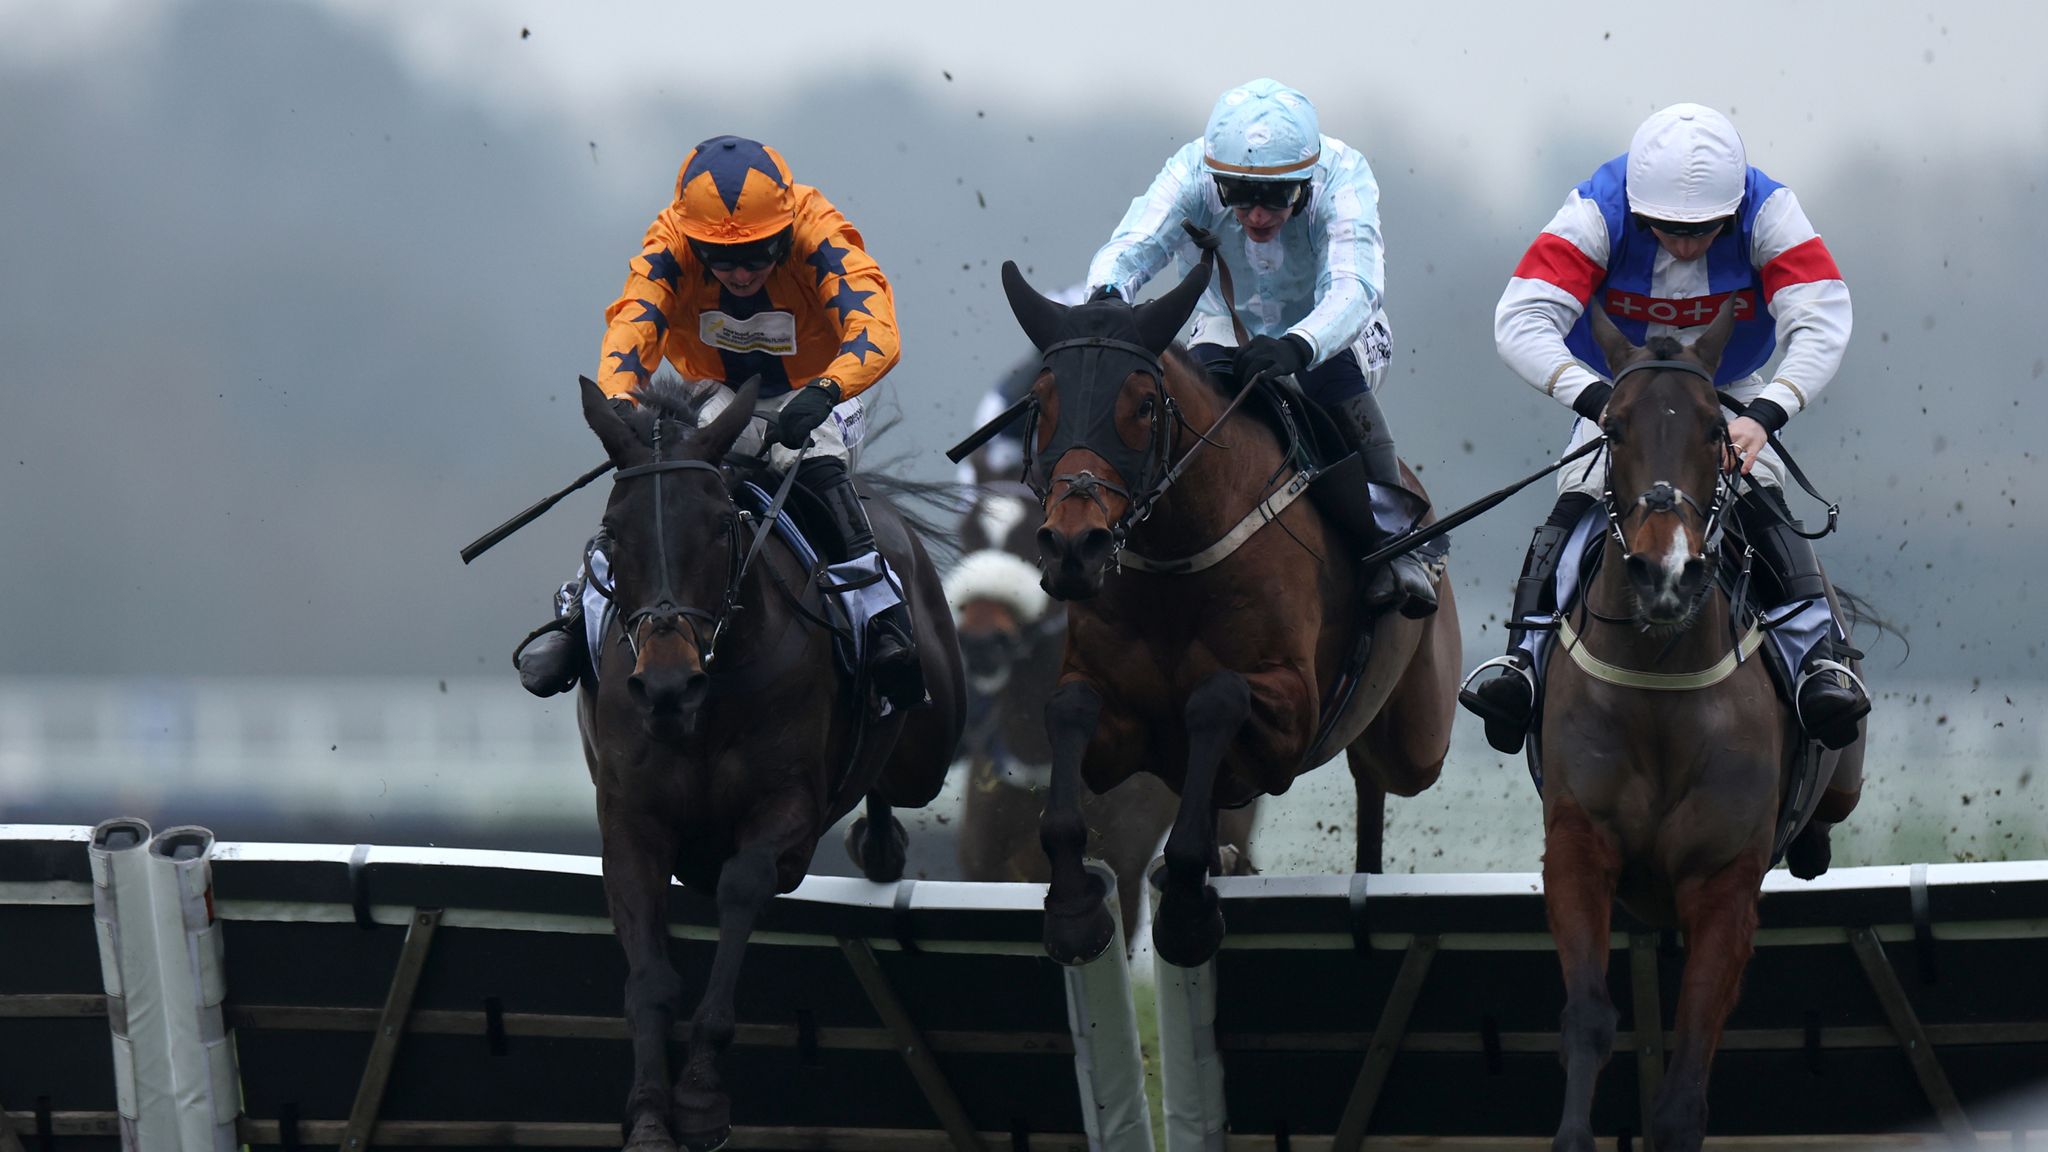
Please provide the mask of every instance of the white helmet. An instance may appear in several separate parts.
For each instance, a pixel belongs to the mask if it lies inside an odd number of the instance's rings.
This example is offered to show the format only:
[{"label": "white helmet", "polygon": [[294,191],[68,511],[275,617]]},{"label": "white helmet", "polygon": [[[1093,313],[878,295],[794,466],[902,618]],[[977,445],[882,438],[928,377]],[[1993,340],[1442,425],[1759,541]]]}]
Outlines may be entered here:
[{"label": "white helmet", "polygon": [[1678,103],[1654,113],[1635,132],[1627,155],[1626,182],[1629,210],[1650,219],[1683,223],[1701,223],[1732,215],[1743,200],[1748,168],[1745,146],[1732,123],[1720,112],[1696,103]]},{"label": "white helmet", "polygon": [[1225,92],[1215,104],[1204,133],[1206,171],[1219,176],[1243,180],[1306,181],[1320,156],[1319,120],[1313,105],[1302,93],[1271,79],[1260,78]]}]

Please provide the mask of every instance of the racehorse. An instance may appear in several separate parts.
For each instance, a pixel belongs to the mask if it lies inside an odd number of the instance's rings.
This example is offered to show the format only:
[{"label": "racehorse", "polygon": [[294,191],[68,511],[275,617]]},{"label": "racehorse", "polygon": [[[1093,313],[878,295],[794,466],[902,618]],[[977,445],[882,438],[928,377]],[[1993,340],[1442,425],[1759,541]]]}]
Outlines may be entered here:
[{"label": "racehorse", "polygon": [[[1020,483],[995,481],[984,474],[958,531],[963,560],[946,578],[967,674],[968,724],[961,750],[970,765],[958,842],[958,862],[969,881],[1046,883],[1051,873],[1037,833],[1050,771],[1050,751],[1043,724],[1044,708],[1058,680],[1065,639],[1065,618],[1036,585],[1036,500]],[[1126,945],[1134,946],[1144,894],[1144,871],[1170,825],[1178,803],[1171,790],[1154,776],[1139,774],[1105,794],[1084,794],[1080,808],[1090,833],[1087,855],[1102,859],[1115,871]],[[1253,874],[1248,848],[1256,803],[1219,815],[1225,874]]]},{"label": "racehorse", "polygon": [[[1207,258],[1165,295],[1136,307],[1111,298],[1067,307],[1040,296],[1008,262],[1002,275],[1013,312],[1045,361],[1032,389],[1031,479],[1046,508],[1037,536],[1045,591],[1067,602],[1068,634],[1059,682],[1045,711],[1054,769],[1040,835],[1053,870],[1046,903],[1045,947],[1056,960],[1071,964],[1100,953],[1113,927],[1080,860],[1087,830],[1078,805],[1080,784],[1102,793],[1139,770],[1158,775],[1182,797],[1164,852],[1166,876],[1152,934],[1158,956],[1186,968],[1212,957],[1224,934],[1220,905],[1205,876],[1218,866],[1215,813],[1291,787],[1294,778],[1346,748],[1354,774],[1398,795],[1415,795],[1437,779],[1447,750],[1459,656],[1458,625],[1448,580],[1440,580],[1439,612],[1419,622],[1393,614],[1365,622],[1351,542],[1312,500],[1289,503],[1222,560],[1193,571],[1171,570],[1250,524],[1300,479],[1280,435],[1250,412],[1222,422],[1233,400],[1172,341],[1209,281]],[[1345,704],[1327,709],[1365,628],[1372,646]],[[1371,729],[1374,718],[1398,704],[1399,720]]]},{"label": "racehorse", "polygon": [[[1761,656],[1736,661],[1734,649],[1753,638],[1736,634],[1729,598],[1715,579],[1720,533],[1733,500],[1728,434],[1711,380],[1733,327],[1733,307],[1726,307],[1689,348],[1664,336],[1635,348],[1596,307],[1590,325],[1615,379],[1602,422],[1610,455],[1605,538],[1598,571],[1581,595],[1582,636],[1560,636],[1549,664],[1540,728],[1546,904],[1567,991],[1561,1026],[1566,1085],[1561,1124],[1553,1146],[1561,1152],[1592,1152],[1591,1109],[1597,1075],[1611,1052],[1616,1023],[1606,977],[1613,902],[1649,924],[1683,928],[1687,955],[1675,1018],[1676,1048],[1652,1106],[1651,1127],[1658,1152],[1697,1152],[1704,1136],[1710,1064],[1752,950],[1761,882],[1786,827],[1780,808],[1808,749]],[[1853,809],[1860,786],[1862,740],[1821,762],[1819,809],[1791,847],[1794,872],[1808,877],[1826,866],[1826,829]],[[1593,674],[1563,651],[1572,644],[1619,673]]]},{"label": "racehorse", "polygon": [[[941,790],[963,722],[962,669],[940,581],[920,542],[886,500],[868,496],[875,534],[911,605],[931,703],[879,719],[839,681],[831,626],[816,574],[787,546],[754,547],[761,519],[742,515],[734,496],[739,476],[724,462],[752,415],[758,388],[750,381],[713,421],[694,429],[694,405],[662,381],[639,393],[640,406],[623,415],[586,379],[581,392],[584,415],[617,469],[601,528],[617,619],[607,629],[594,690],[586,683],[577,709],[586,758],[596,788],[607,901],[629,967],[624,1002],[636,1069],[624,1120],[629,1152],[719,1148],[730,1134],[730,1099],[717,1067],[736,1030],[734,992],[745,945],[761,907],[803,880],[819,836],[864,799],[867,819],[852,846],[870,880],[895,881],[903,872],[905,836],[890,807],[924,805]],[[684,991],[667,951],[669,877],[716,897],[719,936],[704,995],[691,1016],[685,1066],[670,1088],[668,1044]]]}]

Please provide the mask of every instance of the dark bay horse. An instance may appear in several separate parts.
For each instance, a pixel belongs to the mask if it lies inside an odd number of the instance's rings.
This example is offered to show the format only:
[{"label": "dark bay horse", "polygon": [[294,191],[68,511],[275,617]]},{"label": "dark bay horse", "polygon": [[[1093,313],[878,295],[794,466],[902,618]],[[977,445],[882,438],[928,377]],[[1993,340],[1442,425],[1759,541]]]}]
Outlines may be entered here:
[{"label": "dark bay horse", "polygon": [[[969,881],[1047,883],[1051,871],[1038,835],[1050,774],[1050,747],[1044,727],[1045,707],[1057,683],[1065,644],[1065,617],[1037,586],[1036,551],[1037,501],[1023,485],[984,478],[959,527],[962,562],[946,578],[967,673],[968,725],[961,749],[970,767],[957,848],[963,876]],[[1179,801],[1157,777],[1139,773],[1101,796],[1090,792],[1081,798],[1081,813],[1090,833],[1086,855],[1104,860],[1116,874],[1126,945],[1134,946],[1144,894],[1144,872],[1174,817]],[[1248,845],[1256,804],[1220,814],[1225,874],[1252,874]]]},{"label": "dark bay horse", "polygon": [[[899,879],[904,861],[904,834],[889,808],[929,803],[943,784],[962,725],[962,674],[954,632],[938,577],[920,542],[886,500],[869,496],[877,543],[901,578],[915,619],[931,704],[861,724],[862,702],[839,683],[818,583],[792,550],[772,541],[747,560],[758,518],[741,516],[731,494],[734,477],[722,463],[751,417],[757,392],[750,382],[717,418],[697,430],[689,401],[659,385],[642,392],[640,406],[623,415],[586,379],[582,392],[584,416],[618,469],[602,527],[619,621],[607,630],[594,692],[587,683],[578,703],[583,745],[596,790],[607,900],[628,965],[625,1007],[636,1067],[624,1123],[631,1152],[717,1149],[729,1136],[729,1095],[717,1068],[736,1031],[734,992],[744,948],[760,908],[802,881],[820,835],[865,800],[867,835],[854,847],[870,880]],[[706,988],[691,1017],[685,1065],[671,1086],[668,1042],[684,993],[668,952],[669,877],[717,898],[718,941]]]},{"label": "dark bay horse", "polygon": [[[1714,580],[1718,534],[1732,503],[1726,429],[1711,379],[1733,327],[1733,308],[1726,307],[1689,348],[1666,337],[1635,348],[1596,307],[1589,315],[1616,384],[1602,420],[1610,457],[1604,556],[1583,600],[1581,650],[1629,675],[1589,672],[1563,650],[1573,639],[1562,635],[1549,663],[1542,710],[1541,743],[1545,897],[1567,993],[1560,1027],[1567,1088],[1555,1150],[1592,1152],[1591,1109],[1597,1077],[1611,1051],[1617,1021],[1606,981],[1614,901],[1646,923],[1682,927],[1687,955],[1675,1017],[1676,1046],[1651,1109],[1657,1152],[1697,1152],[1704,1136],[1710,1064],[1752,950],[1760,888],[1780,828],[1780,802],[1804,751],[1801,735],[1760,654],[1737,663],[1729,600]],[[1805,876],[1826,865],[1826,828],[1853,809],[1860,787],[1861,737],[1822,765],[1820,808],[1792,847],[1793,870]]]},{"label": "dark bay horse", "polygon": [[1221,561],[1197,571],[1137,570],[1125,546],[1152,565],[1201,555],[1278,498],[1295,474],[1280,436],[1249,411],[1218,425],[1231,400],[1206,372],[1170,345],[1208,282],[1206,261],[1163,297],[1134,307],[1112,299],[1065,307],[1038,295],[1010,263],[1002,272],[1012,309],[1046,364],[1033,385],[1032,474],[1047,507],[1038,535],[1045,590],[1067,603],[1068,633],[1059,683],[1045,710],[1053,769],[1041,837],[1053,871],[1047,898],[1046,945],[1054,959],[1072,963],[1100,953],[1113,927],[1081,863],[1087,830],[1078,804],[1081,783],[1102,793],[1138,771],[1159,776],[1182,797],[1165,849],[1166,878],[1153,933],[1157,954],[1178,966],[1195,967],[1215,953],[1224,931],[1219,903],[1205,876],[1218,866],[1216,812],[1288,790],[1296,776],[1346,749],[1354,775],[1397,795],[1414,795],[1436,781],[1448,746],[1459,658],[1458,623],[1448,581],[1439,581],[1440,611],[1420,622],[1391,614],[1370,623],[1371,650],[1348,704],[1327,718],[1322,711],[1364,627],[1354,547],[1310,500],[1295,500]]}]

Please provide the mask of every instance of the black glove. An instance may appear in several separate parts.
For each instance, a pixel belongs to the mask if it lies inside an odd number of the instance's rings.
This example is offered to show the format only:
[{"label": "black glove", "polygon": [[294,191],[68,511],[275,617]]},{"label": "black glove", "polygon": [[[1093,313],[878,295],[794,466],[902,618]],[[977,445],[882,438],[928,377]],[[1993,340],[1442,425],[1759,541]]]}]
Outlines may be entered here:
[{"label": "black glove", "polygon": [[1297,374],[1307,367],[1312,352],[1305,339],[1292,333],[1278,338],[1263,335],[1252,337],[1250,342],[1236,352],[1233,361],[1233,369],[1238,381],[1247,385],[1259,374],[1272,378]]},{"label": "black glove", "polygon": [[1613,385],[1602,379],[1586,386],[1574,401],[1572,407],[1576,414],[1588,420],[1598,421],[1613,391]]},{"label": "black glove", "polygon": [[794,450],[804,447],[813,431],[821,425],[843,396],[837,382],[822,378],[801,389],[785,403],[779,411],[775,437],[783,447]]},{"label": "black glove", "polygon": [[1090,303],[1098,302],[1107,299],[1115,299],[1121,302],[1123,298],[1117,286],[1112,285],[1103,285],[1092,289],[1085,302]]}]

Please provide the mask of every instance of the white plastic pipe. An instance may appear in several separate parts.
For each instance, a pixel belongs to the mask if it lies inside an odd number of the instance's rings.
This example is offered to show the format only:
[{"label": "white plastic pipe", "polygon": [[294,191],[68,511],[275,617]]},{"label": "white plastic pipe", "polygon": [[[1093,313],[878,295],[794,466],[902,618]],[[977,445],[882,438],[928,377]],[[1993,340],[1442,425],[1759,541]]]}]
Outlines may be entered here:
[{"label": "white plastic pipe", "polygon": [[107,993],[122,1143],[126,1152],[232,1152],[237,1146],[235,1127],[240,1108],[238,1071],[223,1019],[224,977],[221,935],[213,917],[208,856],[214,838],[206,829],[183,826],[152,836],[146,822],[121,818],[97,827],[90,848],[103,983]]},{"label": "white plastic pipe", "polygon": [[[1213,959],[1196,968],[1180,968],[1153,952],[1158,1006],[1159,1045],[1166,1146],[1168,1152],[1224,1152],[1227,1124],[1222,1063],[1215,1039],[1216,979]],[[1164,860],[1155,860],[1148,872],[1148,894],[1156,917]]]},{"label": "white plastic pipe", "polygon": [[1116,927],[1109,945],[1097,958],[1064,970],[1076,1075],[1085,1130],[1091,1152],[1152,1152],[1154,1145],[1144,1085],[1142,1056],[1114,871],[1098,860],[1088,860],[1085,867],[1105,881],[1105,905]]},{"label": "white plastic pipe", "polygon": [[108,1011],[120,1133],[125,1152],[136,1152],[146,1146],[175,1146],[175,1131],[144,1131],[145,1112],[154,1123],[170,1115],[159,1081],[143,1077],[138,1066],[138,1037],[143,1051],[155,1050],[154,1022],[162,1015],[154,979],[155,945],[148,898],[147,847],[153,834],[148,824],[136,819],[116,819],[102,823],[95,830],[88,850],[93,884],[95,926]]}]

